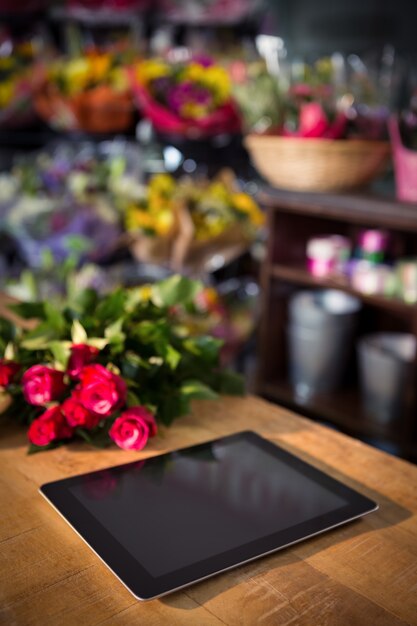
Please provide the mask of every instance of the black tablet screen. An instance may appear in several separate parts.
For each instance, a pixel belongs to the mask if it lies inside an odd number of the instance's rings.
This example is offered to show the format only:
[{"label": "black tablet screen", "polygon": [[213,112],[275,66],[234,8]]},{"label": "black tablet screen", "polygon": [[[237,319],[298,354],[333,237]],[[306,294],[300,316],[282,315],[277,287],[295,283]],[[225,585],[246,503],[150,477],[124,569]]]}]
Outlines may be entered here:
[{"label": "black tablet screen", "polygon": [[308,476],[305,471],[305,464],[291,456],[291,463],[284,454],[282,459],[242,437],[226,439],[140,462],[83,477],[69,488],[70,492],[123,547],[155,578],[272,534],[345,507],[348,502],[341,494]]}]

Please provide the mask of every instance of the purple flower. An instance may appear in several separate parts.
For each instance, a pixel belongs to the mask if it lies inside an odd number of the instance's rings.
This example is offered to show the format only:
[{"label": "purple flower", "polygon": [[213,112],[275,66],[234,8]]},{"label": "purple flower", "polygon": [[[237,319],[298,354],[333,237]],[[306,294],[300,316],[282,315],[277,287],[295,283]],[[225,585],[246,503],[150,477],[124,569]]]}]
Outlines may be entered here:
[{"label": "purple flower", "polygon": [[167,99],[169,108],[178,114],[179,114],[183,106],[187,104],[195,104],[209,108],[212,104],[213,99],[211,93],[206,89],[189,81],[188,81],[175,86],[171,89]]}]

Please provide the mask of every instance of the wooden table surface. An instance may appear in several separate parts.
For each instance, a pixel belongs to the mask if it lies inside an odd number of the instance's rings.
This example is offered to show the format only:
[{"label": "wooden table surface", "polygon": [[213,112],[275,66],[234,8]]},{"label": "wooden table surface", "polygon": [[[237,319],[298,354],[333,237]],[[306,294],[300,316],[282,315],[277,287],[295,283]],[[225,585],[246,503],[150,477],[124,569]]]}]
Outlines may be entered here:
[{"label": "wooden table surface", "polygon": [[[226,399],[216,402],[201,402],[195,405],[193,415],[180,420],[153,440],[143,453],[123,452],[114,448],[98,452],[81,443],[30,456],[26,454],[24,431],[8,422],[0,425],[0,623],[9,625],[116,625],[139,624],[144,626],[185,624],[195,626],[272,624],[317,626],[337,624],[343,626],[417,624],[417,467],[387,455],[349,438],[255,398]],[[254,430],[379,502],[380,510],[363,519],[200,583],[159,600],[143,603],[137,601],[37,492],[42,483],[79,473],[125,462],[246,429]]]}]

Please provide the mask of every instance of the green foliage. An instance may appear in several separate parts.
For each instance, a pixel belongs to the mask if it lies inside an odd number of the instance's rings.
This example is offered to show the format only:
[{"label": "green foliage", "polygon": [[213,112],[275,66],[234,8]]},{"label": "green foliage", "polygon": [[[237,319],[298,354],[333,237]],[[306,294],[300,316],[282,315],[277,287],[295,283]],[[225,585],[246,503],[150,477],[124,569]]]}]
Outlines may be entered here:
[{"label": "green foliage", "polygon": [[[4,356],[6,349],[13,353],[24,368],[40,363],[50,364],[61,370],[66,370],[72,343],[85,343],[100,349],[96,362],[120,372],[128,387],[127,406],[143,405],[154,411],[158,421],[169,426],[175,418],[190,412],[190,402],[195,399],[216,399],[218,393],[243,393],[243,385],[240,376],[219,369],[219,354],[222,344],[221,340],[206,336],[192,336],[185,327],[178,324],[177,309],[189,307],[202,287],[201,283],[178,275],[153,285],[149,299],[140,289],[127,291],[119,289],[106,296],[100,296],[91,289],[73,295],[65,302],[58,306],[48,302],[22,303],[11,307],[17,314],[26,319],[36,318],[40,322],[31,330],[18,328],[6,320],[0,318],[0,356]],[[25,423],[30,423],[39,413],[39,409],[25,404],[18,384],[8,389],[15,398],[7,413],[15,418],[18,414]],[[108,430],[113,420],[113,415],[92,431],[77,428],[76,435],[95,445],[109,444]],[[30,452],[37,452],[36,446],[32,446]]]}]

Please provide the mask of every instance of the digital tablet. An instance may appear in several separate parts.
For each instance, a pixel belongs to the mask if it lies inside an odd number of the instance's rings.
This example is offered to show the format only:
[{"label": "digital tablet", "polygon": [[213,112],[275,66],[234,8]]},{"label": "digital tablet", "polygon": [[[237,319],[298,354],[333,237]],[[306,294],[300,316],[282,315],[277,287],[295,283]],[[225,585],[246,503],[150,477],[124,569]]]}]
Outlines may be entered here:
[{"label": "digital tablet", "polygon": [[313,536],[376,510],[377,504],[291,454],[252,432],[241,432],[230,436],[147,459],[46,484],[39,489],[42,494],[139,601],[153,599]]}]

